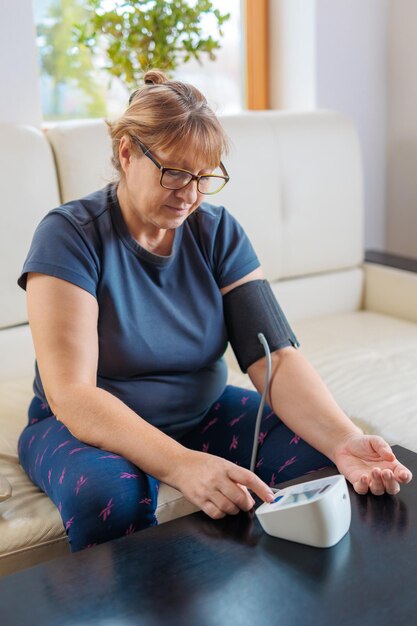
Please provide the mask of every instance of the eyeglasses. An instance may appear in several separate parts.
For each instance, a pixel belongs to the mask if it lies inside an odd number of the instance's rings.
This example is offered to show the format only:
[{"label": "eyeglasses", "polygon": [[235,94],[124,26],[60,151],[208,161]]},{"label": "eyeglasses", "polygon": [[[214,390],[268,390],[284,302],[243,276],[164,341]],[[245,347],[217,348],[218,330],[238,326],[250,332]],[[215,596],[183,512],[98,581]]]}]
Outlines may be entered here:
[{"label": "eyeglasses", "polygon": [[157,166],[160,171],[160,184],[163,188],[171,190],[178,190],[184,188],[193,181],[197,181],[197,188],[198,192],[207,195],[217,194],[226,184],[230,178],[222,162],[220,162],[220,168],[223,175],[212,174],[196,175],[186,170],[178,168],[167,168],[162,165],[146,147],[136,137],[131,136],[132,140],[140,147],[144,154]]}]

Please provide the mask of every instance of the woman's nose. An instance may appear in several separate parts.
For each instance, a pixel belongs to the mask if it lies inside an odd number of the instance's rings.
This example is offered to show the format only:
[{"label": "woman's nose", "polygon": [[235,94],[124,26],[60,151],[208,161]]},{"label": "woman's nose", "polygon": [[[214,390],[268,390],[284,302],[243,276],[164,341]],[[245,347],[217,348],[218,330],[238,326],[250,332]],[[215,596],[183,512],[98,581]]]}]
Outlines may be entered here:
[{"label": "woman's nose", "polygon": [[197,199],[198,195],[197,185],[197,181],[192,180],[187,186],[175,191],[176,196],[180,198],[185,203],[191,205],[195,203]]}]

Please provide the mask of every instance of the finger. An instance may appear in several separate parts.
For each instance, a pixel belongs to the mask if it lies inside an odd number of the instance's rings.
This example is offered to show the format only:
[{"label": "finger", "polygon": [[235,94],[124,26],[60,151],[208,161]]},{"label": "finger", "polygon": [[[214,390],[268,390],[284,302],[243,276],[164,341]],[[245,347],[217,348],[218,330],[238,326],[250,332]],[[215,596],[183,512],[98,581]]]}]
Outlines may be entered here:
[{"label": "finger", "polygon": [[230,480],[229,480],[227,484],[222,485],[221,490],[222,494],[227,498],[235,505],[237,506],[239,510],[248,511],[254,506],[255,502],[248,490],[244,485],[241,485]]},{"label": "finger", "polygon": [[235,482],[245,486],[253,491],[261,499],[266,502],[272,502],[275,497],[270,487],[251,471],[233,464],[232,462],[228,468],[228,476]]},{"label": "finger", "polygon": [[360,495],[364,495],[368,493],[369,487],[369,483],[368,478],[366,474],[363,474],[359,480],[354,483],[353,484],[354,490]]},{"label": "finger", "polygon": [[390,446],[382,437],[378,436],[371,436],[370,439],[371,446],[377,455],[378,455],[383,459],[389,462],[392,462],[396,460],[396,458]]},{"label": "finger", "polygon": [[241,484],[237,483],[237,486],[248,496],[251,507],[255,506],[256,502],[252,494],[248,489],[248,488]]},{"label": "finger", "polygon": [[410,470],[401,464],[398,464],[394,471],[395,478],[401,483],[406,484],[410,482],[412,480],[413,476]]},{"label": "finger", "polygon": [[224,518],[226,514],[217,507],[213,502],[209,501],[207,501],[202,508],[202,509],[207,515],[213,519],[219,519]]},{"label": "finger", "polygon": [[216,492],[210,495],[210,500],[222,513],[230,515],[236,515],[240,511],[239,507],[234,504],[231,500],[223,495],[220,491],[216,491]]},{"label": "finger", "polygon": [[385,489],[384,484],[382,480],[381,471],[379,468],[374,468],[371,475],[370,490],[372,494],[377,496],[385,494]]},{"label": "finger", "polygon": [[381,475],[383,484],[386,492],[391,495],[396,495],[400,490],[400,486],[394,476],[394,473],[388,469],[383,470]]}]

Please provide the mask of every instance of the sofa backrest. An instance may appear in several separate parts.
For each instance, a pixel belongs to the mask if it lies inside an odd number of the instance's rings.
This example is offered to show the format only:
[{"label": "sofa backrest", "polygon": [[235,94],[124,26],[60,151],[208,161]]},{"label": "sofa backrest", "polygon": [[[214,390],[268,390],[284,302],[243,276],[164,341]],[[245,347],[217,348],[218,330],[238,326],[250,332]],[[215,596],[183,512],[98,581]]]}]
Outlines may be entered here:
[{"label": "sofa backrest", "polygon": [[60,189],[62,203],[87,195],[104,186],[114,178],[114,171],[111,165],[111,144],[106,125],[102,118],[92,120],[72,120],[59,123],[45,129],[45,133],[55,155],[57,173]]},{"label": "sofa backrest", "polygon": [[35,227],[45,213],[59,203],[59,194],[52,151],[44,135],[40,130],[30,127],[12,125],[3,123],[0,127],[0,183],[1,195],[0,218],[0,357],[0,381],[18,376],[33,370],[33,353],[27,321],[25,295],[16,282],[28,250]]},{"label": "sofa backrest", "polygon": [[0,328],[25,322],[27,320],[24,293],[16,285],[16,281],[27,253],[34,229],[45,213],[59,203],[59,195],[52,152],[42,132],[31,127],[0,124],[0,177],[1,199],[0,222],[0,246],[1,252],[0,275],[1,304],[0,311]]},{"label": "sofa backrest", "polygon": [[[363,222],[362,167],[358,138],[352,123],[338,112],[316,111],[304,113],[270,111],[221,116],[221,121],[231,140],[230,154],[224,160],[232,181],[211,201],[225,206],[238,218],[250,236],[268,278],[274,285],[281,302],[292,319],[354,310],[361,306],[363,273],[359,268],[363,259]],[[114,175],[110,166],[111,147],[105,123],[101,120],[65,122],[48,129],[47,136],[54,150],[63,201],[82,196],[106,184]],[[306,288],[313,298],[305,299]]]},{"label": "sofa backrest", "polygon": [[230,182],[215,199],[236,215],[249,233],[262,258],[265,270],[272,281],[304,276],[353,267],[361,263],[363,254],[362,231],[362,171],[358,140],[352,124],[340,114],[330,112],[288,113],[271,111],[223,117],[222,122],[232,140],[232,151],[226,162],[231,174]]},{"label": "sofa backrest", "polygon": [[222,122],[232,141],[232,150],[226,162],[231,178],[230,182],[215,199],[226,206],[239,220],[248,232],[279,301],[291,321],[318,316],[349,312],[361,308],[363,296],[363,189],[361,156],[357,133],[351,121],[338,113],[330,111],[292,112],[269,111],[265,112],[250,112],[222,117]]},{"label": "sofa backrest", "polygon": [[[357,136],[352,124],[340,114],[326,111],[303,113],[251,112],[220,118],[231,140],[231,152],[224,160],[232,181],[213,199],[216,204],[224,204],[238,219],[246,229],[277,295],[290,320],[354,310],[361,306],[363,273],[361,267],[363,253],[362,232],[363,209],[361,160]],[[0,213],[0,241],[2,261],[0,265],[0,354],[5,355],[0,364],[0,375],[9,374],[19,367],[19,350],[31,351],[24,294],[16,284],[34,229],[44,214],[61,202],[85,195],[109,182],[114,176],[110,163],[111,148],[106,126],[103,120],[61,122],[43,132],[37,129],[0,124],[0,182],[2,202]]]}]

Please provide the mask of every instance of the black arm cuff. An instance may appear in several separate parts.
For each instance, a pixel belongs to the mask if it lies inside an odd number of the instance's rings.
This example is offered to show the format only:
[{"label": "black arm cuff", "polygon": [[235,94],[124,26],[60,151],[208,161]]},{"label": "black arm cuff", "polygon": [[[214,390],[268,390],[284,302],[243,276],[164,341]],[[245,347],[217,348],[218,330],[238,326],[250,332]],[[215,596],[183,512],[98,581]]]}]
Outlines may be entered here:
[{"label": "black arm cuff", "polygon": [[245,373],[250,365],[266,355],[258,337],[258,333],[263,333],[268,343],[271,352],[281,348],[291,346],[296,347],[300,345],[273,293],[267,280],[253,280],[245,283],[228,292],[223,298],[224,316],[229,339],[241,369]]}]

